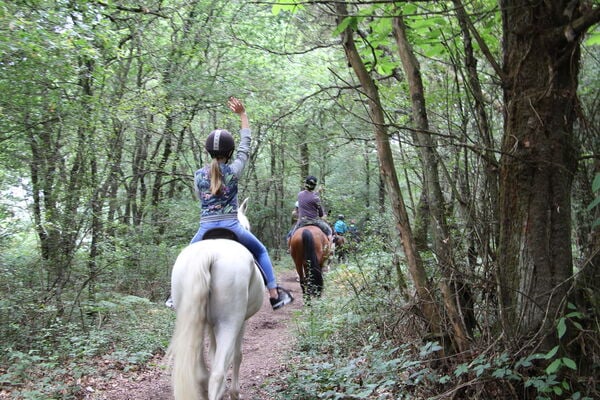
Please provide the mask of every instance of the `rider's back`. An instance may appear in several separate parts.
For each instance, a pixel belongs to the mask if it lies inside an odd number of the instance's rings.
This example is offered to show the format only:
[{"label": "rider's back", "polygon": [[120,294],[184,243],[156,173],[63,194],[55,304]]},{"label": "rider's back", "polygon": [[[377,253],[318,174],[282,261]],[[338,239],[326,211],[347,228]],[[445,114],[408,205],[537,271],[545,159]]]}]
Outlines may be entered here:
[{"label": "rider's back", "polygon": [[320,199],[314,192],[306,190],[302,190],[298,195],[298,215],[299,219],[316,219],[323,216],[323,211],[321,206]]}]

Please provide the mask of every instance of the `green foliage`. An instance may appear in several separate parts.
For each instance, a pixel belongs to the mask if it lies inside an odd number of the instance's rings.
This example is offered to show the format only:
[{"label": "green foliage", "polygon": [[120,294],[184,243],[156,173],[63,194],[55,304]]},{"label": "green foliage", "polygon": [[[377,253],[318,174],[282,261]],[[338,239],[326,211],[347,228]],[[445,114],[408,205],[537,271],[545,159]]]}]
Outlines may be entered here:
[{"label": "green foliage", "polygon": [[[335,266],[327,275],[328,285],[324,299],[312,300],[310,306],[304,308],[294,319],[298,331],[297,352],[293,355],[294,363],[290,365],[291,372],[286,378],[285,399],[317,398],[396,399],[408,387],[431,381],[433,374],[424,361],[434,357],[442,349],[437,343],[428,343],[417,349],[414,344],[394,345],[390,338],[394,336],[390,322],[398,318],[396,312],[400,304],[399,293],[388,284],[396,280],[388,263],[390,258],[375,247],[367,246],[364,252],[354,255],[355,262]],[[277,382],[271,382],[274,398],[278,398]],[[365,237],[365,242],[376,242]]]},{"label": "green foliage", "polygon": [[600,30],[596,28],[591,28],[595,30],[593,30],[586,35],[586,39],[584,43],[587,46],[593,46],[600,45]]},{"label": "green foliage", "polygon": [[[587,208],[588,211],[592,211],[595,208],[600,204],[600,173],[596,173],[594,180],[592,184],[592,192],[597,193],[596,197],[592,202]],[[592,227],[595,227],[600,226],[600,218],[598,218],[593,222]]]},{"label": "green foliage", "polygon": [[[461,398],[494,398],[526,392],[541,400],[558,396],[562,398],[592,400],[577,381],[577,362],[563,353],[560,345],[544,353],[530,353],[516,359],[510,352],[474,351],[472,360],[457,362],[454,357],[444,358],[444,348],[436,341],[421,342],[418,328],[409,328],[414,321],[403,315],[404,304],[395,289],[388,284],[395,281],[387,265],[389,261],[378,247],[370,247],[375,241],[370,237],[366,240],[371,244],[347,264],[337,265],[328,273],[325,297],[314,301],[293,317],[297,332],[297,344],[289,374],[283,378],[285,389],[278,387],[278,381],[268,382],[273,399],[289,398],[293,399],[314,398],[343,399],[347,398],[384,399],[426,398],[446,393],[460,393]],[[567,313],[556,321],[556,335],[559,340],[565,341],[571,328],[580,333],[582,315],[573,304],[569,304]],[[446,368],[433,367],[440,358],[446,359]]]},{"label": "green foliage", "polygon": [[[549,399],[553,396],[560,396],[560,398],[579,399],[592,399],[585,396],[578,390],[573,388],[564,369],[577,371],[577,365],[575,361],[568,357],[560,355],[561,346],[556,346],[545,353],[535,353],[529,354],[517,360],[513,360],[509,354],[505,352],[495,355],[480,354],[470,362],[457,365],[454,370],[455,378],[468,377],[474,377],[479,379],[494,378],[499,382],[506,381],[512,385],[516,386],[520,384],[526,389],[534,389],[538,399]],[[558,339],[563,339],[570,323],[575,329],[582,330],[581,326],[577,320],[581,318],[582,314],[576,311],[572,311],[559,319],[556,326]],[[570,310],[575,310],[574,304],[569,304]]]},{"label": "green foliage", "polygon": [[[173,328],[174,314],[161,304],[168,291],[168,275],[172,257],[168,248],[149,244],[137,255],[142,259],[135,270],[123,269],[133,244],[113,242],[113,246],[104,245],[103,256],[98,258],[99,275],[94,296],[77,296],[78,292],[68,285],[63,292],[63,311],[45,297],[48,292],[43,285],[45,275],[36,250],[36,241],[25,225],[15,225],[17,233],[0,244],[0,289],[3,295],[0,301],[0,333],[5,350],[0,360],[1,369],[0,380],[4,386],[11,388],[13,395],[19,398],[59,398],[70,399],[81,398],[86,378],[98,374],[98,364],[108,369],[108,374],[143,368],[152,356],[162,353],[167,346]],[[158,305],[142,297],[112,291],[126,279],[139,281],[138,293],[157,296]],[[75,259],[72,277],[74,282],[81,282],[89,271]],[[154,281],[144,280],[142,274],[148,274]],[[128,250],[119,245],[130,246]],[[157,271],[153,276],[149,270]]]},{"label": "green foliage", "polygon": [[[294,398],[301,398],[305,394],[317,393],[317,398],[338,399],[352,398],[357,399],[369,399],[376,398],[380,399],[391,398],[397,383],[395,377],[407,365],[401,365],[407,361],[399,349],[381,349],[375,339],[373,345],[365,346],[355,357],[347,359],[344,363],[333,364],[326,361],[312,363],[305,369],[299,369],[295,377],[297,381],[291,382],[294,389],[290,395]],[[302,388],[304,382],[311,382],[312,385]]]},{"label": "green foliage", "polygon": [[[403,298],[395,283],[405,266],[394,267],[391,255],[401,253],[390,213],[380,211],[378,159],[366,102],[345,62],[336,36],[347,27],[360,34],[357,44],[382,95],[382,99],[393,140],[395,158],[407,157],[402,166],[408,171],[403,189],[411,182],[414,199],[423,185],[419,162],[411,145],[410,115],[406,85],[399,68],[391,22],[401,11],[409,28],[407,33],[421,64],[432,131],[439,132],[440,163],[464,157],[464,163],[448,163],[450,174],[466,184],[484,180],[467,159],[481,157],[482,145],[472,133],[476,126],[461,60],[463,49],[454,14],[447,3],[357,3],[337,28],[330,14],[304,2],[279,0],[272,4],[222,1],[182,1],[146,2],[143,9],[117,6],[117,2],[35,0],[0,2],[0,144],[0,292],[0,335],[11,367],[2,378],[2,383],[21,382],[29,386],[19,394],[24,398],[60,397],[59,392],[76,397],[77,387],[57,384],[65,376],[81,376],[88,371],[87,359],[102,357],[126,370],[138,367],[166,346],[172,315],[153,308],[167,296],[170,267],[180,248],[186,245],[198,226],[198,207],[190,189],[192,172],[203,163],[202,138],[217,125],[236,131],[238,122],[223,104],[229,94],[239,95],[248,106],[255,147],[240,190],[252,196],[250,217],[261,239],[272,249],[288,228],[285,204],[293,205],[304,161],[326,185],[323,197],[328,208],[356,218],[364,235],[360,253],[330,276],[342,285],[343,299],[331,305],[318,302],[298,320],[300,356],[308,368],[294,386],[298,393],[343,393],[359,398],[423,393],[427,385],[439,392],[466,379],[525,381],[540,393],[568,392],[562,376],[576,370],[577,362],[559,351],[510,361],[507,355],[479,357],[439,376],[428,364],[441,350],[439,343],[418,343],[419,324],[407,315]],[[497,2],[476,1],[465,5],[478,33],[498,60],[502,25]],[[502,87],[473,41],[486,105],[495,139],[501,134]],[[558,320],[557,333],[560,339],[579,323],[574,313]],[[595,73],[588,73],[581,102],[596,96]],[[24,187],[27,203],[4,194],[15,185]],[[424,259],[433,281],[439,277],[433,252]],[[54,232],[57,240],[71,237],[60,246],[36,232]],[[66,256],[58,266],[42,250]],[[40,214],[29,214],[35,194],[39,199]],[[540,376],[528,373],[542,361],[546,368]],[[448,190],[448,208],[457,209],[452,190]],[[484,232],[489,215],[475,215]],[[594,31],[585,44],[595,46],[599,37]],[[309,150],[306,161],[297,153],[303,145]],[[598,195],[587,210],[595,212],[600,201]],[[462,217],[456,219],[457,235],[464,229]],[[592,189],[599,195],[600,179],[597,175]],[[49,273],[54,266],[64,268],[61,275]],[[478,150],[472,154],[463,150],[463,143]],[[411,347],[399,346],[399,341],[415,341]],[[65,278],[54,292],[56,276]],[[37,144],[45,158],[32,153]],[[478,199],[464,199],[476,208]]]},{"label": "green foliage", "polygon": [[292,12],[292,13],[300,11],[305,8],[301,2],[292,0],[276,0],[274,5],[272,7],[272,12],[275,16],[282,12]]},{"label": "green foliage", "polygon": [[85,377],[93,376],[98,373],[99,364],[104,368],[109,368],[104,373],[110,374],[142,368],[155,354],[161,354],[168,344],[174,325],[174,313],[160,304],[158,306],[145,299],[132,296],[121,296],[114,294],[94,304],[88,304],[87,309],[98,325],[93,330],[82,330],[80,325],[73,323],[65,323],[59,320],[41,330],[34,336],[29,338],[28,350],[19,350],[14,347],[9,347],[2,357],[1,364],[8,366],[6,370],[0,377],[0,382],[14,388],[13,395],[22,398],[55,398],[72,399],[81,398],[86,382]]}]

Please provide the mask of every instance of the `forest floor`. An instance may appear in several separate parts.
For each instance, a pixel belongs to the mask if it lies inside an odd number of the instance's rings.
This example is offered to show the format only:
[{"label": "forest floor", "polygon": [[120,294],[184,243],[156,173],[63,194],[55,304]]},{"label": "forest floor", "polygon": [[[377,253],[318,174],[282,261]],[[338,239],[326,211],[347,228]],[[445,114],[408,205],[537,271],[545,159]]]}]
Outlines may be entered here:
[{"label": "forest floor", "polygon": [[[240,373],[241,397],[246,400],[268,400],[272,398],[262,384],[266,380],[277,382],[280,374],[286,370],[286,354],[293,344],[294,337],[292,331],[292,313],[302,308],[302,294],[295,270],[286,270],[278,274],[280,284],[292,292],[295,299],[292,303],[276,311],[271,310],[266,291],[262,309],[247,321],[243,344],[243,359]],[[109,377],[103,378],[101,367],[98,376],[86,379],[90,385],[86,389],[88,394],[82,399],[91,400],[173,400],[169,369],[162,355],[150,361],[147,368],[132,372],[123,372],[114,377],[114,369]],[[286,386],[281,383],[276,386]]]}]

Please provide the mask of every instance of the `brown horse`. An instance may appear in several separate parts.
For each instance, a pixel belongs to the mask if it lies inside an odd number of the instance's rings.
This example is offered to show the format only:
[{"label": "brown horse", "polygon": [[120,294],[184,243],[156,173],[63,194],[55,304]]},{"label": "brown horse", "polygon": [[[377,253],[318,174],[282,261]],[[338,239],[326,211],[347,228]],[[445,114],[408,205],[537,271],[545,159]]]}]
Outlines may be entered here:
[{"label": "brown horse", "polygon": [[343,262],[347,262],[348,256],[348,244],[345,237],[341,235],[337,234],[334,237],[333,241],[335,245],[335,255],[337,258],[337,262],[339,263]]},{"label": "brown horse", "polygon": [[323,289],[323,279],[322,268],[329,255],[331,245],[327,237],[319,227],[310,225],[299,228],[294,232],[290,240],[290,253],[294,261],[299,278],[302,291],[305,296],[320,296]]}]

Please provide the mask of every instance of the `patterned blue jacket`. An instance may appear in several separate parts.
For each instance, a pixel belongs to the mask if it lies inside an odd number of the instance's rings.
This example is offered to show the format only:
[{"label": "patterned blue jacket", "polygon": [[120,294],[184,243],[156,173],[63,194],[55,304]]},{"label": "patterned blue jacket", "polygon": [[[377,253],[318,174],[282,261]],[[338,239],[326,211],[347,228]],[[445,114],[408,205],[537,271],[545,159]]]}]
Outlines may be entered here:
[{"label": "patterned blue jacket", "polygon": [[241,139],[237,151],[235,160],[228,164],[222,162],[220,165],[221,172],[223,176],[223,189],[221,193],[217,195],[213,195],[210,190],[210,166],[208,165],[195,172],[194,186],[196,194],[201,204],[201,222],[208,221],[217,221],[237,218],[238,204],[238,181],[246,165],[249,156],[251,145],[251,133],[250,129],[246,128],[240,130]]}]

